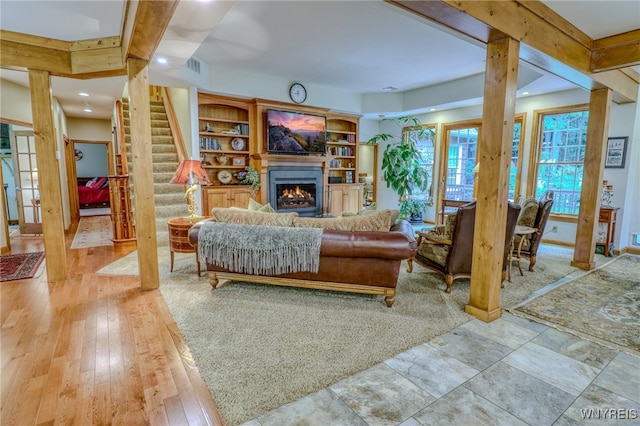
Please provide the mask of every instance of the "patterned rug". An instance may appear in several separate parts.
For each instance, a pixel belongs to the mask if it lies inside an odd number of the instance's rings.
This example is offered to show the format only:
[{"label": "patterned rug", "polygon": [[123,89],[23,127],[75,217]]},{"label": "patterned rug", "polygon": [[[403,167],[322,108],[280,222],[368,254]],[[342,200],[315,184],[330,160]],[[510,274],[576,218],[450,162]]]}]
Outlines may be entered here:
[{"label": "patterned rug", "polygon": [[33,253],[25,253],[5,255],[0,256],[0,282],[33,278],[44,258],[44,252],[35,252]]},{"label": "patterned rug", "polygon": [[71,249],[77,249],[102,246],[109,246],[113,245],[112,238],[113,238],[112,229],[112,225],[110,216],[92,216],[88,217],[81,217],[74,239],[71,245]]},{"label": "patterned rug", "polygon": [[510,310],[514,314],[533,318],[562,329],[569,329],[586,338],[602,342],[607,342],[640,352],[640,277],[640,256],[626,254],[619,257],[601,267],[575,279],[562,284]]}]

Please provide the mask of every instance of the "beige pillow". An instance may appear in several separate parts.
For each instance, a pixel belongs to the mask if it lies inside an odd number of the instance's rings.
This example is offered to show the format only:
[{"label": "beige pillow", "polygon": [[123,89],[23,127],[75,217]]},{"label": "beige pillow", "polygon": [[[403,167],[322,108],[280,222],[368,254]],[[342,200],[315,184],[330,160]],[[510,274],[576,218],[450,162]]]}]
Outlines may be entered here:
[{"label": "beige pillow", "polygon": [[539,206],[538,201],[534,198],[528,198],[524,200],[521,206],[521,209],[517,223],[518,225],[532,227],[534,226]]},{"label": "beige pillow", "polygon": [[299,215],[295,212],[289,213],[270,213],[257,211],[241,210],[226,208],[212,208],[212,214],[215,219],[220,222],[240,224],[278,226],[282,226],[289,227],[293,225],[293,220]]},{"label": "beige pillow", "polygon": [[365,215],[361,215],[332,218],[322,218],[298,217],[293,220],[293,227],[306,227],[321,228],[329,230],[354,231],[365,231],[388,232],[390,228],[391,210],[382,210]]},{"label": "beige pillow", "polygon": [[263,205],[259,203],[253,199],[249,198],[248,210],[252,211],[256,211],[273,213],[277,212],[269,205],[271,204],[267,203]]}]

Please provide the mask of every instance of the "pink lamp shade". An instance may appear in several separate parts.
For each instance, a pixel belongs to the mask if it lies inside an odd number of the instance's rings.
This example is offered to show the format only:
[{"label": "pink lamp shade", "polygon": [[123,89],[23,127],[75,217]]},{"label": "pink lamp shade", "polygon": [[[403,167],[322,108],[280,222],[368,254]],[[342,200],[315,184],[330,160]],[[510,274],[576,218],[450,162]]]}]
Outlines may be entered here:
[{"label": "pink lamp shade", "polygon": [[195,185],[203,186],[212,185],[212,183],[207,174],[201,166],[200,160],[183,160],[180,164],[176,172],[170,182],[172,184]]}]

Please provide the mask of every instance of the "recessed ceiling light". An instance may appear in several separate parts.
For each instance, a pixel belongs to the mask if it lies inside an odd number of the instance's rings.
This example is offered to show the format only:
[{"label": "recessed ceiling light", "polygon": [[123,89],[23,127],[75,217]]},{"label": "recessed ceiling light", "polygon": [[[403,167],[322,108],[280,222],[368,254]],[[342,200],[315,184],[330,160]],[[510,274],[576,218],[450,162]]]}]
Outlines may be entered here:
[{"label": "recessed ceiling light", "polygon": [[430,111],[436,111],[436,108],[430,108],[429,112]]},{"label": "recessed ceiling light", "polygon": [[92,109],[86,108],[82,111],[87,112],[92,112]]},{"label": "recessed ceiling light", "polygon": [[168,61],[167,58],[163,57],[158,57],[157,60],[158,63],[163,64],[167,64]]},{"label": "recessed ceiling light", "polygon": [[86,97],[91,96],[88,93],[84,92],[81,92],[77,94],[80,96]]},{"label": "recessed ceiling light", "polygon": [[394,91],[398,90],[398,88],[393,86],[388,86],[381,89],[384,91]]},{"label": "recessed ceiling light", "polygon": [[524,91],[523,93],[522,91],[522,95],[527,95],[530,93],[528,91]]}]

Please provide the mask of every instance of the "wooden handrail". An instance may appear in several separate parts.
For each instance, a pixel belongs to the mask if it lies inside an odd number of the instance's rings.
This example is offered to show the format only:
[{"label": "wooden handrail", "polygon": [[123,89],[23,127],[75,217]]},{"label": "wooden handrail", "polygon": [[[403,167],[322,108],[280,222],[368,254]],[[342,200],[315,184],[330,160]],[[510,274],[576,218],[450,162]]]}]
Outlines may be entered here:
[{"label": "wooden handrail", "polygon": [[128,165],[126,147],[126,138],[124,126],[123,109],[122,101],[119,98],[116,102],[116,120],[119,144],[118,145],[118,153],[120,156],[121,164],[121,168],[120,173],[124,175],[128,173]]},{"label": "wooden handrail", "polygon": [[187,158],[184,142],[178,121],[177,121],[174,109],[166,87],[161,87],[162,100],[165,108],[172,136],[173,142],[177,152],[179,163]]}]

